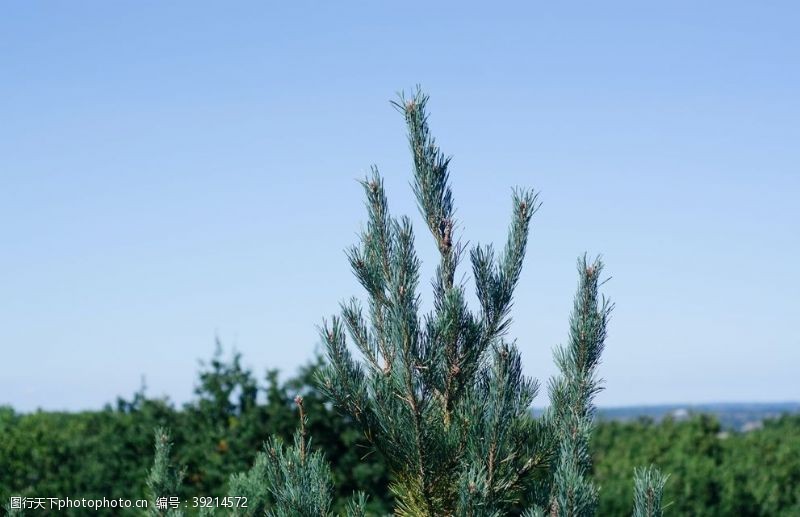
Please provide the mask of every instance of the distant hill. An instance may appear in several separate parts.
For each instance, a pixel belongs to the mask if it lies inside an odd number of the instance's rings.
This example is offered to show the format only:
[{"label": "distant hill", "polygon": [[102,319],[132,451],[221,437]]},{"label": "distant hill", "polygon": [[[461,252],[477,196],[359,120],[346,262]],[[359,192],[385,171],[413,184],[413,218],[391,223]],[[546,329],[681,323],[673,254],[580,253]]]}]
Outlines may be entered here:
[{"label": "distant hill", "polygon": [[693,414],[708,414],[716,416],[726,430],[747,431],[760,428],[765,419],[776,418],[785,413],[800,413],[800,402],[780,402],[778,403],[720,403],[698,404],[678,404],[598,408],[598,418],[602,421],[626,421],[646,417],[658,421],[666,417],[671,417],[677,420],[689,418]]}]

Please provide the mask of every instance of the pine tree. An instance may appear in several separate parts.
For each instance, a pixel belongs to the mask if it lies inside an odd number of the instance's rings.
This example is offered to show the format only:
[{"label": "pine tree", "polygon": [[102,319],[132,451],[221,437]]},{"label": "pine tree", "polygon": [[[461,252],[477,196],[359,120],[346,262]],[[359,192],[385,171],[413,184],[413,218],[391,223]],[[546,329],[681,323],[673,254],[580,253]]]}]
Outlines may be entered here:
[{"label": "pine tree", "polygon": [[[514,292],[520,277],[532,217],[540,207],[537,193],[530,190],[513,191],[511,221],[504,248],[497,254],[491,245],[474,247],[468,252],[479,306],[475,312],[468,307],[465,283],[454,279],[467,247],[459,240],[448,167],[451,159],[444,155],[429,132],[427,97],[420,91],[393,104],[405,117],[414,166],[413,189],[421,214],[440,254],[433,283],[433,309],[421,315],[419,288],[420,262],[414,249],[414,235],[409,217],[393,218],[390,213],[382,179],[376,167],[361,183],[367,200],[368,221],[358,244],[347,251],[350,267],[367,293],[366,307],[354,298],[341,305],[341,315],[323,323],[321,331],[329,362],[319,375],[320,389],[360,427],[372,445],[382,454],[391,471],[397,516],[586,516],[595,514],[598,489],[590,482],[591,462],[588,446],[595,413],[593,398],[602,388],[596,372],[604,345],[612,305],[600,294],[602,261],[578,260],[579,282],[569,326],[569,342],[554,352],[560,374],[549,383],[550,408],[539,418],[532,417],[531,408],[539,383],[523,375],[520,355],[514,342],[507,339]],[[331,514],[331,474],[321,454],[311,450],[306,434],[302,400],[298,398],[301,422],[291,447],[271,438],[249,472],[231,477],[229,488],[232,496],[247,494],[255,504],[238,514],[318,516]],[[660,517],[662,492],[666,478],[652,468],[635,472],[634,515]],[[357,493],[348,508],[347,515],[364,515],[365,497]],[[359,355],[354,356],[348,344],[348,335]]]},{"label": "pine tree", "polygon": [[[602,262],[579,261],[580,283],[570,323],[569,346],[557,350],[555,358],[561,373],[550,385],[551,407],[542,419],[532,419],[529,412],[539,384],[523,375],[517,347],[506,340],[514,291],[520,276],[532,217],[539,208],[538,194],[526,189],[513,191],[511,223],[504,249],[496,255],[492,246],[475,246],[469,253],[480,308],[472,313],[466,303],[465,284],[454,281],[465,247],[456,235],[457,225],[448,168],[450,162],[430,134],[427,111],[428,97],[418,90],[411,98],[402,97],[394,105],[405,117],[414,166],[413,190],[421,213],[439,251],[440,259],[433,282],[433,311],[420,316],[419,279],[420,263],[414,251],[414,236],[409,218],[395,219],[390,215],[382,180],[376,168],[362,183],[367,200],[368,222],[359,244],[347,253],[353,271],[368,295],[366,311],[355,298],[342,305],[341,315],[324,324],[322,334],[331,364],[320,377],[322,389],[361,426],[369,439],[386,458],[395,477],[392,489],[397,501],[396,514],[413,516],[466,515],[501,515],[514,511],[523,500],[531,505],[530,513],[577,516],[592,515],[598,498],[589,478],[591,469],[588,445],[594,415],[593,396],[601,389],[595,373],[604,344],[611,305],[598,294]],[[360,361],[353,356],[347,344],[347,335],[361,354]]]}]

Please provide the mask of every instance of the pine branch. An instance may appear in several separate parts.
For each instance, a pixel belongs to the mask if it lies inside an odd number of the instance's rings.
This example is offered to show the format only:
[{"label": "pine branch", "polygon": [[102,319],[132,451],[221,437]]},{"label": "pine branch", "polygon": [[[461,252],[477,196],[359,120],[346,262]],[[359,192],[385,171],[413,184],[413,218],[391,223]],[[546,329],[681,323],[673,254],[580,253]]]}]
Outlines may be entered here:
[{"label": "pine branch", "polygon": [[253,465],[248,472],[232,474],[228,483],[228,495],[248,502],[246,506],[238,505],[230,510],[232,516],[241,517],[251,517],[264,515],[268,507],[270,494],[267,473],[269,459],[266,453],[262,451],[257,454]]},{"label": "pine branch", "polygon": [[170,455],[172,444],[169,432],[163,428],[157,428],[155,432],[155,450],[154,463],[149,472],[146,483],[150,499],[147,514],[154,517],[180,517],[184,514],[181,510],[170,507],[167,503],[169,497],[177,497],[184,473],[175,469],[170,463]]},{"label": "pine branch", "polygon": [[633,517],[661,517],[663,513],[662,499],[663,491],[669,476],[665,476],[657,469],[652,465],[646,468],[637,468],[634,472],[634,508]]},{"label": "pine branch", "polygon": [[465,460],[470,467],[460,479],[460,513],[467,514],[478,512],[501,512],[514,502],[524,476],[535,466],[536,460],[528,455],[524,444],[530,440],[531,422],[528,411],[537,391],[537,384],[523,376],[520,357],[515,346],[502,343],[494,352],[492,365],[481,371],[477,384],[470,394],[469,413],[464,415],[470,422]]},{"label": "pine branch", "polygon": [[408,137],[414,163],[414,176],[413,189],[422,215],[438,246],[442,259],[440,273],[441,283],[444,290],[452,287],[454,274],[457,263],[457,247],[453,246],[453,232],[455,225],[452,193],[449,183],[449,173],[448,168],[451,158],[444,155],[430,134],[426,106],[429,98],[418,87],[412,98],[406,99],[401,93],[399,101],[392,103],[404,115],[408,129]]},{"label": "pine branch", "polygon": [[345,513],[346,517],[367,517],[367,510],[366,510],[368,498],[363,492],[356,492],[348,502],[345,508]]},{"label": "pine branch", "polygon": [[[394,354],[387,339],[384,327],[385,314],[389,306],[386,290],[391,276],[390,261],[392,256],[395,236],[393,222],[389,214],[387,201],[382,180],[376,167],[372,167],[372,175],[361,182],[367,199],[368,220],[367,229],[361,235],[361,247],[352,247],[348,253],[351,267],[359,280],[371,297],[371,310],[373,327],[376,333],[377,347],[384,362],[383,369],[387,372],[391,367],[391,361]],[[377,365],[378,354],[373,352],[373,359]]]},{"label": "pine branch", "polygon": [[550,391],[551,404],[549,417],[553,431],[559,441],[553,476],[553,486],[549,506],[551,515],[576,516],[593,515],[597,502],[597,491],[590,481],[591,461],[588,447],[589,437],[593,428],[594,410],[592,399],[601,388],[596,376],[596,371],[604,345],[607,323],[613,306],[598,294],[599,278],[603,265],[599,259],[589,265],[585,255],[578,263],[580,280],[570,321],[570,337],[568,346],[559,348],[555,352],[555,359],[560,371],[560,376],[551,382]]},{"label": "pine branch", "polygon": [[331,515],[332,491],[333,486],[330,468],[320,452],[311,450],[311,443],[306,436],[307,415],[304,410],[302,397],[294,398],[299,410],[300,424],[294,435],[293,446],[286,447],[278,437],[272,437],[265,446],[264,478],[269,489],[271,504],[266,513],[272,517],[325,517]]},{"label": "pine branch", "polygon": [[513,197],[512,221],[506,245],[499,261],[495,262],[494,251],[491,245],[473,248],[471,258],[477,294],[482,309],[483,337],[479,354],[495,339],[503,335],[510,324],[509,314],[514,292],[520,275],[528,237],[531,218],[540,206],[538,195],[532,191],[515,191]]}]

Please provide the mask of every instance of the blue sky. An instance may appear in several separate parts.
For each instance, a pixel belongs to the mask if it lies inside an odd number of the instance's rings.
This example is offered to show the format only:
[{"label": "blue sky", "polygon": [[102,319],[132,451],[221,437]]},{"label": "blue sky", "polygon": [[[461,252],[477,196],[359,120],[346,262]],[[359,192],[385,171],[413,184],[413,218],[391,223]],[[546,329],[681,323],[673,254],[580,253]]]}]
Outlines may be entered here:
[{"label": "blue sky", "polygon": [[529,2],[514,4],[335,2],[8,2],[0,8],[0,286],[0,324],[4,339],[0,400],[22,410],[95,408],[137,389],[144,375],[149,393],[183,401],[190,396],[200,359],[211,357],[215,337],[242,352],[249,367],[292,371],[318,348],[316,325],[336,311],[339,301],[360,292],[342,251],[354,241],[365,216],[358,183],[374,162],[385,176],[392,212],[413,216],[426,278],[432,274],[434,249],[419,220],[409,185],[411,172],[402,119],[388,104],[397,91],[420,83],[431,96],[431,128],[452,161],[453,189],[465,241],[503,242],[513,185],[541,190],[542,208],[536,217],[510,332],[518,341],[528,373],[544,380],[554,373],[551,348],[564,341],[576,279],[575,259],[585,251],[603,254],[611,278],[605,289],[616,305],[600,375],[607,380],[599,404],[800,400],[799,274],[800,236],[800,37],[796,28],[800,9],[795,2]]}]

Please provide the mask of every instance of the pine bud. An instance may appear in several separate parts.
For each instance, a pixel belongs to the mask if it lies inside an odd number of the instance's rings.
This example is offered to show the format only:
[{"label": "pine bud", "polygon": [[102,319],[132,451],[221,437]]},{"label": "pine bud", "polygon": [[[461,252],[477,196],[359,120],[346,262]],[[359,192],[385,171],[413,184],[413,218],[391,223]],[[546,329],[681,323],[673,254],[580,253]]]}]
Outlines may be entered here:
[{"label": "pine bud", "polygon": [[453,222],[448,218],[446,218],[441,221],[439,226],[442,239],[442,245],[444,252],[450,249],[452,245],[452,234]]}]

